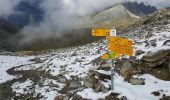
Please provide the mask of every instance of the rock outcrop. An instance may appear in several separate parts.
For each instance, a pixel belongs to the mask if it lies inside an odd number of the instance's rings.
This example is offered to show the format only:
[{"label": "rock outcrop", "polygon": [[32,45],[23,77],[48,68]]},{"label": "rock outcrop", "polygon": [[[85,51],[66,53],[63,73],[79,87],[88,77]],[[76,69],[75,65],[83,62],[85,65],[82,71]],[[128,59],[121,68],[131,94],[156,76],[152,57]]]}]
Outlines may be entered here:
[{"label": "rock outcrop", "polygon": [[145,55],[143,57],[141,60],[149,67],[157,67],[162,64],[166,62],[170,57],[170,49],[168,50],[161,50],[154,52],[149,52]]}]

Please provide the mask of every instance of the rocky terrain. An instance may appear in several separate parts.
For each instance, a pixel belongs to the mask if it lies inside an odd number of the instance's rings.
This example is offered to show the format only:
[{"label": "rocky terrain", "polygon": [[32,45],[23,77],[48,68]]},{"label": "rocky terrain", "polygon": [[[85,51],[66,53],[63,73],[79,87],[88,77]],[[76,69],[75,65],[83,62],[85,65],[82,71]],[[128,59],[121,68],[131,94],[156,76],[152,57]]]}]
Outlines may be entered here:
[{"label": "rocky terrain", "polygon": [[[80,46],[64,48],[55,50],[55,49],[50,50],[46,51],[37,52],[29,51],[18,52],[14,52],[0,51],[0,100],[10,100],[8,99],[21,100],[25,99],[32,100],[77,100],[170,100],[170,32],[170,18],[164,16],[169,16],[169,9],[165,9],[151,15],[140,20],[135,23],[142,23],[139,25],[135,24],[126,29],[126,30],[117,36],[124,37],[132,39],[135,41],[135,55],[132,57],[124,56],[120,59],[116,59],[116,66],[114,69],[114,91],[111,91],[111,81],[110,72],[111,68],[110,61],[103,60],[101,56],[106,53],[109,52],[108,47],[108,41],[104,39],[99,41],[84,45]],[[151,20],[151,22],[146,22]]]}]

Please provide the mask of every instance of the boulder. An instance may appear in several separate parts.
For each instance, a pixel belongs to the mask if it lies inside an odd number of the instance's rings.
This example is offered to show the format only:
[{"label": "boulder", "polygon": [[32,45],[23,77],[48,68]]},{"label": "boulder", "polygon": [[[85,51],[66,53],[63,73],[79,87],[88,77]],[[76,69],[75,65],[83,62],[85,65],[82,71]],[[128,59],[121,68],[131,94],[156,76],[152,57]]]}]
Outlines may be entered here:
[{"label": "boulder", "polygon": [[106,62],[102,62],[99,66],[98,70],[104,70],[109,71],[111,68],[110,64],[109,64]]},{"label": "boulder", "polygon": [[160,97],[160,100],[170,100],[170,96],[166,96],[164,93],[161,99]]},{"label": "boulder", "polygon": [[70,55],[72,56],[70,57],[77,56],[78,55],[76,51]]},{"label": "boulder", "polygon": [[118,95],[120,94],[116,93],[110,93],[109,95],[104,98],[107,100],[119,100]]},{"label": "boulder", "polygon": [[118,96],[120,95],[117,93],[112,93],[114,92],[111,93],[107,96],[106,96],[104,100],[126,100],[128,99],[124,96],[123,95],[120,99]]},{"label": "boulder", "polygon": [[70,98],[74,95],[68,94],[64,96],[62,100],[70,100]]},{"label": "boulder", "polygon": [[131,78],[129,82],[130,83],[134,85],[144,85],[145,84],[144,79],[132,78]]},{"label": "boulder", "polygon": [[110,90],[107,88],[106,88],[104,84],[100,82],[98,82],[95,87],[95,90],[98,92],[102,92],[106,93]]},{"label": "boulder", "polygon": [[[108,79],[109,80],[111,80],[111,76],[109,75],[103,74],[96,71],[89,71],[88,75],[83,79],[84,86],[86,87],[95,89],[97,85],[99,82],[100,81],[104,81]],[[98,88],[101,87],[100,85]]]},{"label": "boulder", "polygon": [[155,91],[150,94],[153,94],[155,96],[160,96],[160,91]]},{"label": "boulder", "polygon": [[77,80],[73,80],[73,82],[72,80],[69,86],[71,88],[77,88],[81,87],[81,82]]},{"label": "boulder", "polygon": [[166,62],[167,60],[167,58],[160,60],[156,62],[151,63],[145,62],[146,65],[150,67],[157,67],[162,64]]},{"label": "boulder", "polygon": [[121,62],[120,75],[124,77],[124,80],[129,81],[131,77],[132,76],[134,71],[135,71],[135,69],[133,65],[130,61],[126,60],[122,60]]},{"label": "boulder", "polygon": [[77,94],[75,94],[72,99],[73,100],[91,100],[89,99],[84,98]]},{"label": "boulder", "polygon": [[66,81],[68,80],[64,77],[60,77],[59,80],[59,82],[64,83],[68,82]]},{"label": "boulder", "polygon": [[149,52],[145,55],[143,57],[141,60],[142,61],[148,66],[151,67],[158,67],[158,66],[163,64],[167,61],[169,56],[170,56],[170,49],[168,50],[160,50],[156,52]]},{"label": "boulder", "polygon": [[156,52],[148,52],[146,55],[145,54],[141,60],[145,62],[151,63],[156,62],[165,58],[170,54],[170,50],[160,50]]},{"label": "boulder", "polygon": [[89,76],[91,75],[87,76],[83,79],[84,86],[88,88],[95,88],[95,86],[98,82],[98,79],[94,77],[96,76]]},{"label": "boulder", "polygon": [[72,78],[72,80],[67,80],[66,85],[64,86],[65,87],[58,91],[58,92],[62,94],[72,94],[72,95],[78,90],[80,90],[78,89],[83,87],[81,84],[81,82],[82,80],[78,78]]}]

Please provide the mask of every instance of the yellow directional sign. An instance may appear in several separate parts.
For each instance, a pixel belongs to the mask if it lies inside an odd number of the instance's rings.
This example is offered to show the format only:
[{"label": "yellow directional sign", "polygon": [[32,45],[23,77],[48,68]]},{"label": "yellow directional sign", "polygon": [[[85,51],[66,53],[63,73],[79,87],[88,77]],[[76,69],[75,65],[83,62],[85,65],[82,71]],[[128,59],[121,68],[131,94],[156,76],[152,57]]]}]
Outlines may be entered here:
[{"label": "yellow directional sign", "polygon": [[115,51],[117,53],[123,54],[131,56],[135,55],[134,54],[134,50],[132,46],[124,45],[123,45],[116,43],[110,43],[110,49],[111,51]]},{"label": "yellow directional sign", "polygon": [[102,58],[107,59],[114,59],[115,57],[119,57],[117,58],[121,57],[121,54],[123,54],[127,55],[132,56],[134,55],[133,40],[122,38],[116,37],[116,31],[115,29],[103,28],[99,29],[101,28],[97,28],[92,30],[92,35],[95,36],[103,36],[110,37],[108,38],[110,43],[109,42],[110,46],[110,49],[111,51],[116,53],[116,55],[112,56],[112,54],[108,55],[108,54],[103,55]]},{"label": "yellow directional sign", "polygon": [[110,29],[106,28],[101,29],[103,28],[99,29],[93,29],[92,31],[92,35],[95,36],[110,36]]},{"label": "yellow directional sign", "polygon": [[121,38],[113,36],[113,37],[108,38],[110,39],[110,43],[118,43],[118,44],[132,46],[133,45],[133,41],[128,39]]}]

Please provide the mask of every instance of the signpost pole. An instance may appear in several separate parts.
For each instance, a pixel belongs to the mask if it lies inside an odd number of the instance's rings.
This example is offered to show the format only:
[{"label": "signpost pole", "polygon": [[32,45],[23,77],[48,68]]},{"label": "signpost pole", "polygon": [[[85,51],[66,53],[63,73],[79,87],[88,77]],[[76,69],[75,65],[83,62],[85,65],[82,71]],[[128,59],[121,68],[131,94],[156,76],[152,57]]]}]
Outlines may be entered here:
[{"label": "signpost pole", "polygon": [[114,72],[115,62],[112,58],[111,63],[111,90],[114,90]]}]

